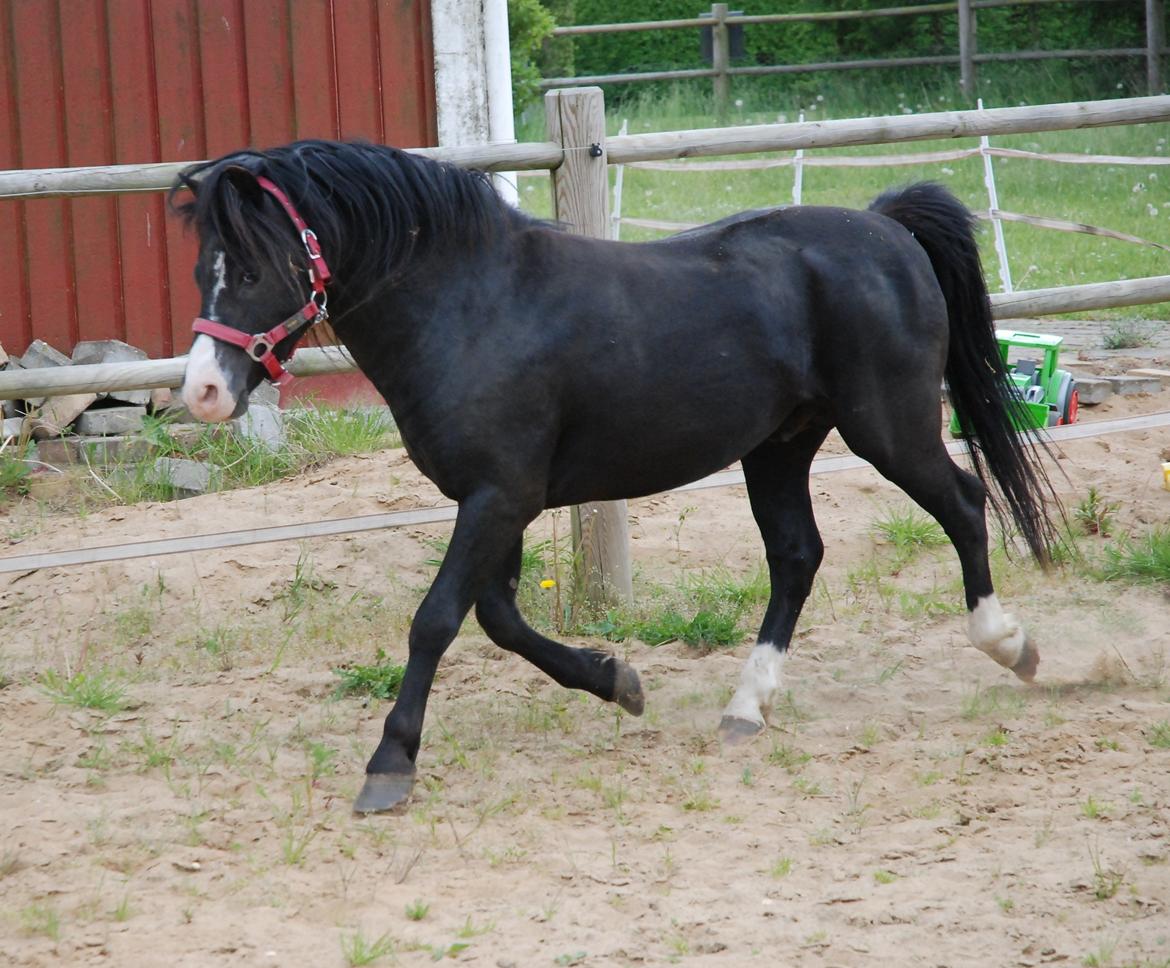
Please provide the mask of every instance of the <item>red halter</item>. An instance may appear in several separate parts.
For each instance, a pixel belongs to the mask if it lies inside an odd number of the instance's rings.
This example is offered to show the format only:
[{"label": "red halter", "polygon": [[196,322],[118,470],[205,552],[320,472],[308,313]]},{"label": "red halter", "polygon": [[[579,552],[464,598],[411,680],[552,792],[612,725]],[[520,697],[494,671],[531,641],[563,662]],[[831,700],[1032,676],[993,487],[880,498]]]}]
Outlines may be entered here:
[{"label": "red halter", "polygon": [[321,253],[316,235],[307,225],[283,191],[267,177],[257,176],[258,185],[275,198],[294,224],[310,260],[308,273],[312,291],[308,301],[299,311],[264,333],[256,335],[245,333],[214,320],[198,317],[193,324],[193,332],[205,334],[243,349],[249,357],[264,367],[271,381],[280,382],[289,375],[274,353],[275,347],[284,339],[328,318],[326,284],[331,280],[331,273]]}]

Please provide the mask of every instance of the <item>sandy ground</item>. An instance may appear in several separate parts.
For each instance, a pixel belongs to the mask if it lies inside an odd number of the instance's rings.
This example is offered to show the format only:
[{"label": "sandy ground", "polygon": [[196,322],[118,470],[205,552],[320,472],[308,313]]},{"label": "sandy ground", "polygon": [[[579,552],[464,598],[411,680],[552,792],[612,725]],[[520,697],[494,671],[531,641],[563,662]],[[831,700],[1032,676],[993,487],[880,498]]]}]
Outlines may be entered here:
[{"label": "sandy ground", "polygon": [[[433,573],[442,526],[0,577],[0,931],[0,965],[337,966],[362,963],[377,940],[393,950],[372,963],[418,965],[448,958],[474,965],[1160,965],[1170,965],[1170,750],[1157,740],[1170,730],[1170,605],[1166,589],[1097,582],[1075,567],[1045,576],[1024,561],[995,560],[1003,601],[1028,625],[1043,654],[1037,683],[1027,687],[967,645],[954,557],[945,547],[900,566],[872,531],[873,520],[904,499],[870,470],[816,476],[812,490],[828,553],[786,669],[788,692],[766,735],[741,749],[721,750],[714,729],[749,645],[702,654],[681,643],[612,645],[641,671],[649,705],[641,720],[552,685],[527,664],[494,648],[471,621],[446,657],[431,699],[416,791],[403,814],[362,820],[349,811],[387,706],[333,695],[338,665],[372,661],[378,646],[401,660],[407,619]],[[400,452],[338,461],[307,477],[255,490],[69,517],[21,506],[7,509],[8,554],[315,519],[442,503]],[[643,603],[706,573],[751,573],[762,555],[742,487],[633,501],[633,551]],[[1117,533],[1170,520],[1159,467],[1170,438],[1164,430],[1081,440],[1059,446],[1060,488],[1072,506],[1094,485],[1116,509]],[[80,672],[124,688],[126,708],[112,715],[54,700],[45,685]],[[1106,403],[1085,420],[1170,409],[1170,394]],[[553,516],[545,515],[534,537],[551,537]],[[1084,539],[1086,553],[1099,555],[1103,538]]]}]

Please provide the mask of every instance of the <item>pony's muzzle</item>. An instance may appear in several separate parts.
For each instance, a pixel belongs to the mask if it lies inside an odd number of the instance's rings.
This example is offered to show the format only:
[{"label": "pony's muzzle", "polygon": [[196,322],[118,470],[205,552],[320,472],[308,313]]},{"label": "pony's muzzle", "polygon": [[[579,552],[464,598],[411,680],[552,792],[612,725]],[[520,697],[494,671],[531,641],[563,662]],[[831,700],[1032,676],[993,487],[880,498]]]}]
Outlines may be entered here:
[{"label": "pony's muzzle", "polygon": [[198,419],[207,422],[219,422],[232,418],[237,402],[234,395],[229,390],[226,376],[218,363],[214,341],[201,333],[195,340],[188,359],[180,395],[183,403],[191,414]]}]

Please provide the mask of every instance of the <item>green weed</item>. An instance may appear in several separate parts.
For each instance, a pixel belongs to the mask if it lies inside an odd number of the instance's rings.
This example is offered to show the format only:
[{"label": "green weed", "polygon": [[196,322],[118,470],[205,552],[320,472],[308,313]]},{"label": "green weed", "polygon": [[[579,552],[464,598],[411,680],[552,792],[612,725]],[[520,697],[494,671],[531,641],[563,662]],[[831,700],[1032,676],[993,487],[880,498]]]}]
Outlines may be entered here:
[{"label": "green weed", "polygon": [[40,677],[41,688],[54,702],[64,705],[93,709],[112,714],[126,709],[126,689],[107,673],[101,671],[90,674],[79,672],[69,677],[50,669],[43,672]]},{"label": "green weed", "polygon": [[1076,507],[1073,513],[1074,519],[1086,535],[1109,536],[1115,523],[1115,514],[1120,505],[1107,502],[1094,486],[1090,486],[1087,496]]},{"label": "green weed", "polygon": [[0,447],[0,496],[10,493],[20,495],[28,492],[28,479],[32,470],[31,460],[34,455],[33,444],[26,442],[22,445]]},{"label": "green weed", "polygon": [[389,409],[370,407],[347,409],[312,404],[307,406],[289,409],[285,413],[286,426],[290,442],[313,458],[328,456],[346,456],[373,452],[381,449],[402,446]]},{"label": "green weed", "polygon": [[1146,737],[1151,746],[1160,749],[1170,749],[1170,721],[1163,720],[1153,724],[1146,733]]},{"label": "green weed", "polygon": [[1153,337],[1150,328],[1131,320],[1119,320],[1108,324],[1102,334],[1102,344],[1103,348],[1112,350],[1144,347],[1151,344]]},{"label": "green weed", "polygon": [[61,934],[61,924],[59,912],[54,908],[46,904],[37,903],[25,908],[21,913],[21,921],[25,932],[31,935],[42,935],[55,942],[60,940]]},{"label": "green weed", "polygon": [[1105,549],[1105,562],[1102,574],[1108,580],[1124,580],[1140,584],[1170,582],[1170,528],[1156,528],[1144,537],[1138,538],[1131,537]]},{"label": "green weed", "polygon": [[421,921],[426,917],[430,909],[430,905],[418,899],[406,905],[405,912],[408,919],[414,921]]},{"label": "green weed", "polygon": [[873,526],[876,533],[899,549],[911,549],[936,547],[948,544],[949,540],[939,524],[934,519],[911,505],[900,509],[890,509],[875,521]]},{"label": "green weed", "polygon": [[367,940],[359,929],[348,935],[343,934],[341,938],[341,948],[346,964],[352,968],[371,964],[386,957],[394,957],[397,945],[388,932],[373,940]]},{"label": "green weed", "polygon": [[376,653],[374,663],[369,665],[353,663],[333,670],[340,680],[335,690],[335,697],[339,698],[354,695],[367,695],[377,699],[386,700],[396,697],[405,673],[405,666],[388,661],[383,649],[379,648]]}]

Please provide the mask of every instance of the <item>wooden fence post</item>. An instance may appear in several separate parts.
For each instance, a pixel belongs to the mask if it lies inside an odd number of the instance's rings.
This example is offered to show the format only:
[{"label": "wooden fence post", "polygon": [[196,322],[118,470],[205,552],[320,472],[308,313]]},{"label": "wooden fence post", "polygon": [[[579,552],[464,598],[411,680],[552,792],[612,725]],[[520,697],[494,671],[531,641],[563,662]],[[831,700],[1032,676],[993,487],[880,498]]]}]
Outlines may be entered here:
[{"label": "wooden fence post", "polygon": [[728,71],[730,60],[730,40],[726,19],[728,15],[729,7],[727,3],[713,3],[711,8],[712,24],[712,66],[714,70],[713,85],[716,113],[721,118],[726,114],[729,102],[730,82]]},{"label": "wooden fence post", "polygon": [[1156,95],[1163,93],[1164,81],[1162,69],[1162,52],[1165,46],[1164,0],[1146,0],[1147,54],[1147,72],[1148,94]]},{"label": "wooden fence post", "polygon": [[958,21],[961,94],[965,100],[970,101],[976,96],[976,70],[974,58],[976,47],[976,29],[975,12],[972,7],[971,0],[958,0]]},{"label": "wooden fence post", "polygon": [[[551,172],[554,216],[575,233],[603,239],[609,237],[609,193],[603,92],[597,87],[552,90],[544,96],[549,139],[562,145],[565,160]],[[585,504],[571,509],[577,597],[592,605],[632,600],[627,507],[624,501]]]}]

